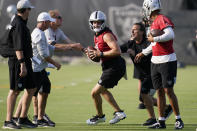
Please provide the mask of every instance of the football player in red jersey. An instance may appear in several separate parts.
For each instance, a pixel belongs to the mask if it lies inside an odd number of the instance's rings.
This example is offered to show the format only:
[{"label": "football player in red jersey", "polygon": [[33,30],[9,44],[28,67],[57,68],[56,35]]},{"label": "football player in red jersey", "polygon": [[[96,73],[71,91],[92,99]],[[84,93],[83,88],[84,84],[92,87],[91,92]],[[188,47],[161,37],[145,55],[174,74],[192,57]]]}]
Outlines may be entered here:
[{"label": "football player in red jersey", "polygon": [[165,32],[162,35],[153,37],[153,36],[149,34],[148,39],[148,41],[152,42],[150,46],[145,49],[140,53],[136,56],[135,61],[139,62],[143,56],[147,55],[151,52],[152,52],[151,65],[151,76],[153,83],[154,88],[157,89],[158,101],[159,120],[158,124],[155,125],[149,128],[166,128],[165,121],[164,113],[166,100],[165,98],[165,94],[167,94],[170,103],[174,112],[176,120],[175,125],[175,129],[182,129],[184,126],[183,122],[180,115],[178,101],[176,95],[175,95],[173,87],[176,81],[177,67],[177,59],[173,48],[174,30],[173,32],[174,25],[170,19],[162,14],[160,14],[161,7],[160,0],[144,0],[143,7],[143,11],[144,19],[148,21],[152,24],[151,25],[150,27],[151,31],[158,30]]},{"label": "football player in red jersey", "polygon": [[106,22],[106,18],[105,14],[101,11],[94,11],[90,16],[89,20],[89,24],[92,31],[95,33],[94,38],[95,48],[98,50],[93,50],[89,52],[86,49],[85,51],[88,57],[92,59],[96,57],[100,57],[101,61],[102,70],[102,74],[98,82],[94,87],[92,90],[91,94],[96,108],[97,114],[97,115],[92,118],[89,119],[85,122],[90,125],[94,125],[101,122],[105,122],[105,116],[103,112],[102,105],[102,101],[101,94],[105,99],[114,109],[115,110],[113,119],[109,121],[110,124],[114,124],[126,118],[126,114],[120,108],[110,91],[108,89],[112,88],[117,85],[119,80],[123,77],[126,71],[126,66],[125,61],[120,55],[121,53],[119,45],[118,46],[116,37],[108,27],[106,27],[105,22]]}]

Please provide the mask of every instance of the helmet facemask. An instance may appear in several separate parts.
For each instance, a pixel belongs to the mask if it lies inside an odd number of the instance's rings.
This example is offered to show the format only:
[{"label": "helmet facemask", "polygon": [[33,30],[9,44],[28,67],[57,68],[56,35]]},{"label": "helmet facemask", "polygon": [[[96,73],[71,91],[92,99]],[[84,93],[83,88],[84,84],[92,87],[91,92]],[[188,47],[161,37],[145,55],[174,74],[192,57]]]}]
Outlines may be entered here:
[{"label": "helmet facemask", "polygon": [[95,28],[93,24],[94,21],[90,21],[89,24],[90,22],[89,26],[90,24],[90,29],[93,31],[97,33],[101,31],[105,28],[105,22],[103,21],[100,22],[102,23],[99,28]]},{"label": "helmet facemask", "polygon": [[[105,28],[105,25],[106,17],[104,13],[100,11],[94,11],[90,16],[89,21],[89,25],[91,30],[97,33],[101,31]],[[101,21],[101,24],[99,28],[95,28],[93,25],[94,20],[95,21]]]}]

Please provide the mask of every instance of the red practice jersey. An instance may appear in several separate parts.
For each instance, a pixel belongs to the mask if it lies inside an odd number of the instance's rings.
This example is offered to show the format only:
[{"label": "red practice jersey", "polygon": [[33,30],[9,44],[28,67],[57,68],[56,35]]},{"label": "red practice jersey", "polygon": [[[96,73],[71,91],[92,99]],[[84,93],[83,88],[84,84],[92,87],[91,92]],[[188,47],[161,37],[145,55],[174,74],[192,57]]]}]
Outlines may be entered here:
[{"label": "red practice jersey", "polygon": [[[155,56],[170,55],[168,54],[174,53],[173,44],[173,40],[168,40],[170,41],[162,42],[157,42],[155,46],[152,46],[152,55]],[[158,15],[151,25],[151,29],[150,27],[151,30],[157,29],[162,30],[170,26],[170,27],[174,28],[174,25],[170,19],[165,16],[161,14],[159,15]]]},{"label": "red practice jersey", "polygon": [[[95,48],[101,51],[101,52],[105,52],[111,50],[111,48],[106,44],[108,43],[104,42],[103,37],[106,33],[110,33],[111,34],[114,36],[115,40],[117,40],[116,36],[110,31],[106,30],[108,31],[105,31],[97,36],[95,34],[94,38]],[[103,58],[100,60],[105,61],[109,59],[111,58]]]}]

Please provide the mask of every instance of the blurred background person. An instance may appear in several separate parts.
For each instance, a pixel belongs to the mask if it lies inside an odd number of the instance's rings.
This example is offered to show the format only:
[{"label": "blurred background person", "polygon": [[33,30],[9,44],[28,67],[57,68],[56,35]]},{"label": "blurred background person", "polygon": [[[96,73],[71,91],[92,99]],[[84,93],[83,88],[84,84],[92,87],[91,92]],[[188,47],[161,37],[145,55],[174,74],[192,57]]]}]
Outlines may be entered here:
[{"label": "blurred background person", "polygon": [[7,26],[6,24],[6,30],[10,28],[11,25],[10,25],[14,18],[17,12],[17,10],[16,5],[10,5],[6,8],[8,9],[6,10],[8,15],[10,18],[10,22]]},{"label": "blurred background person", "polygon": [[55,22],[51,22],[50,26],[45,32],[48,43],[52,44],[53,45],[62,43],[66,44],[65,43],[69,44],[70,43],[75,43],[69,39],[60,28],[62,24],[63,20],[63,19],[60,14],[58,10],[50,10],[49,13],[52,18],[56,19],[56,21]]}]

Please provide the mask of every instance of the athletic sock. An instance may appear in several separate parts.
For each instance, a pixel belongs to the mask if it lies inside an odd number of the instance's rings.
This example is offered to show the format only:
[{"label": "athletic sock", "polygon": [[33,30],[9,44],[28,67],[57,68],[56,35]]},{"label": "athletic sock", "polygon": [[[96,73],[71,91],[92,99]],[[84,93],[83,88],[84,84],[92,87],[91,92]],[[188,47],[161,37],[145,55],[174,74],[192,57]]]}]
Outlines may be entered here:
[{"label": "athletic sock", "polygon": [[179,115],[174,117],[177,119],[181,119],[181,116]]},{"label": "athletic sock", "polygon": [[164,121],[165,121],[165,117],[159,117],[159,120]]}]

